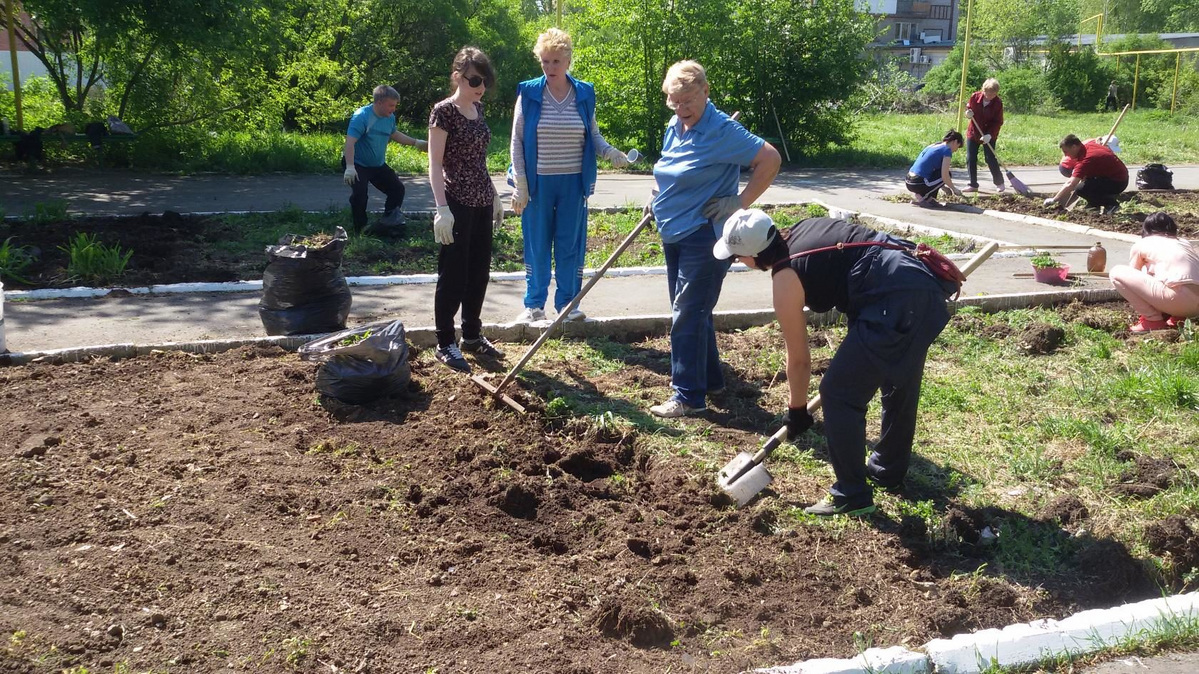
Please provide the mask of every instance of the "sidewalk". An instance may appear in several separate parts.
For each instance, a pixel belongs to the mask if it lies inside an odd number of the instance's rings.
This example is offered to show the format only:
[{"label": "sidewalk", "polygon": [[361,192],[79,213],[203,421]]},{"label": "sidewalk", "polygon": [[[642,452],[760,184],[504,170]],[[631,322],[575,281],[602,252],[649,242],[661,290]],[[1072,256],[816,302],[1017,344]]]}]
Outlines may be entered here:
[{"label": "sidewalk", "polygon": [[[25,352],[113,343],[152,343],[264,336],[257,312],[259,292],[170,295],[140,295],[24,302],[8,300],[5,312],[8,349]],[[38,201],[65,197],[73,211],[114,214],[169,210],[188,212],[243,210],[275,210],[291,205],[310,211],[342,206],[347,193],[337,176],[181,177],[69,170],[48,177],[0,176],[0,203],[9,214],[22,213]],[[883,196],[899,193],[903,186],[891,171],[804,170],[782,173],[759,202],[778,203],[818,200],[831,206],[881,218],[1017,244],[1089,246],[1100,239],[1108,250],[1109,266],[1127,258],[1129,237],[1098,236],[955,210],[927,210],[882,200]],[[598,282],[581,306],[592,317],[669,314],[670,309],[665,280],[659,276],[609,277]],[[354,287],[350,325],[397,317],[412,327],[431,325],[433,284]],[[1047,292],[1061,290],[1011,275],[1032,270],[1025,258],[993,257],[969,278],[962,296]],[[765,273],[745,271],[728,275],[717,311],[771,309],[769,278]],[[638,205],[647,197],[653,182],[649,175],[602,174],[590,207]],[[492,282],[483,313],[485,322],[510,322],[522,309],[523,280]],[[1032,190],[1045,191],[1062,181],[1054,168],[1012,169]],[[425,210],[433,205],[426,181],[408,177],[405,210]],[[1174,168],[1174,182],[1178,188],[1199,188],[1199,167]],[[1059,255],[1075,269],[1085,269],[1085,250]],[[1077,288],[1111,288],[1106,279],[1087,279]],[[372,208],[382,208],[372,190]],[[496,179],[502,195],[509,190]]]}]

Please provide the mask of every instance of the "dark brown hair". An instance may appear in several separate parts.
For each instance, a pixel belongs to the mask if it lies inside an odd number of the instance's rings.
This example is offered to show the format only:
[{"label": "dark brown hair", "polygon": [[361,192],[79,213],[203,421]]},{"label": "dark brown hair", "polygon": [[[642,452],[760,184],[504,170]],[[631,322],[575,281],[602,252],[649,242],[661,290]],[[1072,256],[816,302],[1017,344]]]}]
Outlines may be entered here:
[{"label": "dark brown hair", "polygon": [[964,139],[961,133],[951,128],[945,135],[941,141],[947,143],[952,141],[956,142],[960,145],[964,145]]},{"label": "dark brown hair", "polygon": [[1068,134],[1059,142],[1059,149],[1065,150],[1068,147],[1074,147],[1083,145],[1082,141],[1074,134]]},{"label": "dark brown hair", "polygon": [[1178,232],[1176,224],[1172,217],[1164,212],[1160,211],[1151,214],[1146,217],[1142,225],[1141,236],[1145,237],[1156,234],[1176,237]]},{"label": "dark brown hair", "polygon": [[495,85],[495,75],[489,58],[482,50],[471,46],[466,46],[459,50],[453,61],[452,72],[456,72],[462,75],[466,74],[472,67],[479,76],[483,77],[485,86],[490,89]]}]

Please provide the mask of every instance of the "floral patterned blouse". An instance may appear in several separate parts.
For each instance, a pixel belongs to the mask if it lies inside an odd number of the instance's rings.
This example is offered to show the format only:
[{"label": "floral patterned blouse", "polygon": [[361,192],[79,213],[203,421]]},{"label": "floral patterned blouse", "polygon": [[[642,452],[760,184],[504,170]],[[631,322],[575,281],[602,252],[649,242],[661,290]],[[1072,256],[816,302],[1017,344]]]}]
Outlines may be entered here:
[{"label": "floral patterned blouse", "polygon": [[445,129],[447,136],[442,163],[447,196],[464,205],[476,207],[491,206],[496,192],[487,169],[487,148],[491,136],[489,128],[485,122],[482,103],[474,103],[477,113],[476,120],[467,119],[449,98],[435,104],[430,114],[429,127]]}]

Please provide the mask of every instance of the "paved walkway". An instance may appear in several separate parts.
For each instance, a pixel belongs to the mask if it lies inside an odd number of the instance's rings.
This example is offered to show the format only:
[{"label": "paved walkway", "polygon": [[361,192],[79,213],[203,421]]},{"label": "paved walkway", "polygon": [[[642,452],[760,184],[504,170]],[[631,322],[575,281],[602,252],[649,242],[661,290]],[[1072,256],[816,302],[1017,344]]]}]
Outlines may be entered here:
[{"label": "paved walkway", "polygon": [[[279,209],[290,204],[309,211],[342,206],[347,193],[338,176],[148,176],[116,171],[98,172],[66,170],[45,176],[0,175],[0,204],[9,215],[27,212],[37,201],[66,198],[72,211],[115,214],[169,211],[190,212]],[[17,302],[10,299],[6,306],[7,342],[9,350],[24,352],[112,343],[151,343],[263,336],[257,313],[258,293],[208,293],[183,295],[152,295]],[[886,201],[880,197],[903,191],[894,171],[800,170],[782,173],[760,202],[775,203],[817,200],[836,207],[895,220],[1018,244],[1088,246],[1100,239],[1109,250],[1109,265],[1127,258],[1128,238],[1082,233],[995,218],[968,207],[934,211]],[[582,305],[591,316],[660,315],[670,313],[666,285],[661,277],[608,277],[596,285]],[[355,287],[350,324],[397,317],[412,327],[431,325],[432,284],[418,285]],[[1032,270],[1024,258],[992,258],[966,283],[964,295],[1047,292],[1055,289],[1011,274]],[[730,274],[717,310],[769,309],[771,305],[768,275],[749,271]],[[639,205],[649,193],[653,178],[646,175],[602,174],[591,207]],[[483,314],[486,321],[500,323],[511,319],[522,309],[523,280],[492,282]],[[1015,173],[1035,191],[1047,191],[1061,182],[1055,168],[1014,168]],[[426,180],[409,177],[405,210],[424,210],[433,206]],[[1176,187],[1199,188],[1198,166],[1174,168]],[[1084,250],[1059,255],[1076,269],[1086,268]],[[1089,279],[1081,287],[1109,288],[1106,279]],[[382,207],[372,189],[373,209]]]}]

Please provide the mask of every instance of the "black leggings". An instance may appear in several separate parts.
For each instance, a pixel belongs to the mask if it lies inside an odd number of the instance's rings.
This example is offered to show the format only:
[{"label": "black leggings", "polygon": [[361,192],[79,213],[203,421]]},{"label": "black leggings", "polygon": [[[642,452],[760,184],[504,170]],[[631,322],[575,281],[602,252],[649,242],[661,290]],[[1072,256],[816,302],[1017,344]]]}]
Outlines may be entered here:
[{"label": "black leggings", "polygon": [[455,219],[453,227],[454,243],[440,246],[438,261],[438,276],[434,301],[435,327],[439,348],[456,343],[455,336],[454,318],[461,307],[462,338],[468,340],[480,337],[482,322],[480,316],[489,280],[493,241],[492,206],[468,206],[461,204],[447,195],[447,203]]}]

